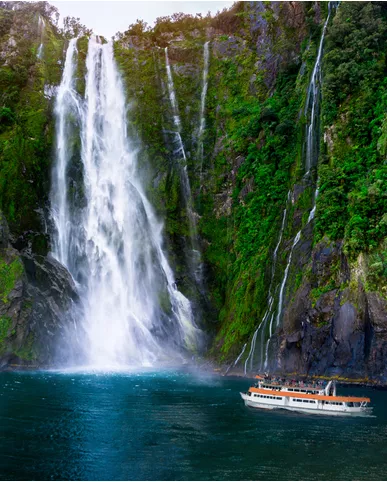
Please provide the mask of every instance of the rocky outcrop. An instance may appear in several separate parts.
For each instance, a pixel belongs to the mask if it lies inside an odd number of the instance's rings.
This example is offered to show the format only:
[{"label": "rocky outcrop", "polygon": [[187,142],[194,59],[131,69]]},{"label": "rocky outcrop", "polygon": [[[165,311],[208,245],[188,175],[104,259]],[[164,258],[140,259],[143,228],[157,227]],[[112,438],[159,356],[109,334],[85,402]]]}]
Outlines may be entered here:
[{"label": "rocky outcrop", "polygon": [[32,253],[28,248],[20,252],[9,245],[9,231],[4,216],[0,215],[0,367],[11,365],[24,365],[31,366],[53,365],[59,359],[64,360],[69,357],[71,350],[70,346],[62,344],[69,323],[73,322],[72,318],[78,297],[74,283],[69,273],[63,266],[50,256],[43,256]]},{"label": "rocky outcrop", "polygon": [[387,378],[387,368],[385,362],[387,354],[387,302],[379,293],[366,291],[362,282],[358,277],[358,272],[350,266],[343,252],[341,242],[329,244],[325,240],[313,249],[310,270],[285,311],[283,326],[275,336],[271,348],[273,356],[272,370],[287,373],[294,372],[313,375],[334,375],[351,378],[366,378],[375,379],[385,382]]}]

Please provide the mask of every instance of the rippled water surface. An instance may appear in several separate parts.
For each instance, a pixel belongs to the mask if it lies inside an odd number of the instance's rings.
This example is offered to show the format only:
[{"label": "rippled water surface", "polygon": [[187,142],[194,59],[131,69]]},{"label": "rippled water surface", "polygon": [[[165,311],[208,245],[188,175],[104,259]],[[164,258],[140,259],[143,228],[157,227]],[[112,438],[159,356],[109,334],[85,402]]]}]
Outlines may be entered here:
[{"label": "rippled water surface", "polygon": [[332,418],[281,412],[254,411],[244,406],[238,392],[248,387],[249,382],[241,379],[217,378],[170,371],[161,373],[146,373],[84,374],[46,372],[36,373],[0,373],[0,478],[15,480],[85,479],[90,480],[151,479],[198,480],[305,479],[339,480],[352,479],[387,479],[387,392],[354,387],[348,389],[339,387],[340,393],[371,396],[376,418]]}]

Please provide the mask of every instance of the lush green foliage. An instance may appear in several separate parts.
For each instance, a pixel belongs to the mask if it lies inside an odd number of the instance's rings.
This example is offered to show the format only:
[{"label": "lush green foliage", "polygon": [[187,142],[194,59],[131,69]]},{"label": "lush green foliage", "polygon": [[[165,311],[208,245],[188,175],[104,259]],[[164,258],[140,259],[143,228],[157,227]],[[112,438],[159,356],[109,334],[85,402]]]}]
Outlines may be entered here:
[{"label": "lush green foliage", "polygon": [[[13,12],[0,7],[0,18],[7,19],[2,24],[0,42],[7,46],[5,52],[7,60],[0,69],[0,205],[13,231],[17,233],[27,230],[40,230],[40,221],[35,210],[40,206],[46,197],[49,185],[49,170],[53,139],[52,106],[44,94],[44,85],[58,82],[61,74],[58,62],[63,44],[58,40],[56,27],[50,23],[50,16],[56,13],[48,4],[30,4],[26,3]],[[44,53],[42,61],[37,60],[37,47],[44,38]],[[39,16],[47,19],[44,33],[39,32]],[[28,33],[24,32],[22,25],[29,25]]]},{"label": "lush green foliage", "polygon": [[[213,352],[217,357],[230,358],[251,337],[265,311],[272,270],[272,255],[277,242],[288,190],[292,189],[295,197],[287,206],[287,220],[283,236],[283,253],[279,251],[274,283],[279,284],[295,233],[306,225],[315,189],[310,179],[303,179],[304,107],[307,86],[316,57],[323,21],[327,14],[327,4],[306,2],[240,2],[212,18],[180,14],[157,19],[154,29],[139,20],[116,38],[115,54],[126,87],[131,134],[136,143],[138,168],[144,178],[148,197],[165,225],[166,245],[180,288],[196,302],[203,295],[191,291],[193,282],[187,281],[190,226],[182,186],[182,162],[174,154],[173,115],[168,97],[164,46],[168,49],[182,125],[181,132],[187,158],[187,166],[206,268],[204,289],[214,310],[204,310],[206,321],[219,321]],[[369,271],[365,288],[385,293],[387,257],[383,241],[387,234],[386,158],[387,154],[387,83],[386,79],[387,9],[382,2],[348,3],[342,2],[328,26],[324,48],[322,122],[326,143],[322,141],[318,172],[320,188],[315,221],[315,241],[344,239],[345,252],[354,259],[361,253],[366,253]],[[45,3],[24,3],[16,10],[0,2],[0,41],[7,61],[0,68],[0,204],[15,235],[40,230],[37,210],[47,198],[54,141],[53,101],[44,94],[44,87],[57,85],[60,81],[65,41],[78,35],[77,91],[84,96],[85,63],[89,30],[76,19],[67,17],[62,31],[56,27],[56,9]],[[211,52],[202,155],[198,138],[203,68],[203,43],[211,37]],[[0,262],[0,297],[4,302],[22,272],[21,264]],[[329,277],[311,287],[312,303],[329,290],[341,288],[333,266]],[[290,270],[286,296],[290,299],[307,278],[293,266]],[[34,358],[32,337],[20,352],[21,358]],[[39,14],[47,22],[44,36],[38,29]],[[43,59],[37,59],[37,49],[42,40],[44,45]],[[7,321],[0,320],[0,339]],[[74,145],[74,164],[78,153],[79,145]],[[160,303],[166,304],[161,292]]]},{"label": "lush green foliage", "polygon": [[0,300],[4,303],[8,303],[8,297],[10,293],[14,288],[17,281],[19,280],[23,273],[23,266],[19,258],[14,259],[10,264],[0,257],[0,282],[1,280],[0,289]]},{"label": "lush green foliage", "polygon": [[11,320],[9,317],[1,316],[0,319],[0,355],[3,354],[3,353],[6,348],[5,339],[7,338],[9,330],[11,326]]},{"label": "lush green foliage", "polygon": [[323,94],[323,122],[328,130],[328,146],[319,171],[321,189],[317,208],[316,227],[319,238],[326,234],[332,239],[345,238],[345,251],[351,256],[355,256],[361,252],[376,249],[387,233],[386,217],[387,207],[387,198],[385,194],[387,170],[385,165],[386,153],[386,133],[387,83],[385,79],[385,70],[387,39],[387,9],[383,3],[351,3],[343,2],[340,6],[327,34],[323,69],[324,73]]}]

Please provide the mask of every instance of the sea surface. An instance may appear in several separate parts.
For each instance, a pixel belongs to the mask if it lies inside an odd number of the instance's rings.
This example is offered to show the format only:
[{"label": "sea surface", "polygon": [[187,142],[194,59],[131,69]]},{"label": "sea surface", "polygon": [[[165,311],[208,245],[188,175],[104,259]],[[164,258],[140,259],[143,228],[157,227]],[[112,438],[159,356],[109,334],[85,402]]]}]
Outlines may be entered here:
[{"label": "sea surface", "polygon": [[303,479],[336,480],[385,480],[387,476],[387,392],[358,387],[339,387],[339,393],[369,396],[373,402],[375,418],[341,418],[297,414],[283,411],[261,411],[245,408],[238,391],[245,391],[249,385],[249,380],[217,377],[198,373],[169,370],[157,373],[148,371],[121,373],[0,372],[0,480],[263,480]]}]

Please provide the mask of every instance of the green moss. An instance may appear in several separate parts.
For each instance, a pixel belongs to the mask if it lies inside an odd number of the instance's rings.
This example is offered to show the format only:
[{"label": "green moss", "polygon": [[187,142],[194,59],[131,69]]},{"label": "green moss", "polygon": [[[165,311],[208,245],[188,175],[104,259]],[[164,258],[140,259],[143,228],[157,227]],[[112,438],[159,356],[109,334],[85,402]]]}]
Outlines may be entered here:
[{"label": "green moss", "polygon": [[35,340],[34,336],[31,332],[27,337],[22,347],[21,348],[14,351],[15,355],[21,359],[27,361],[33,361],[37,359],[38,355],[37,350],[35,344]]},{"label": "green moss", "polygon": [[[56,28],[46,16],[51,7],[43,4],[23,4],[19,10],[5,12],[1,7],[1,12],[10,18],[16,47],[11,51],[5,50],[6,61],[0,69],[0,102],[2,106],[2,119],[7,112],[6,122],[1,122],[0,135],[0,207],[6,216],[12,230],[16,235],[27,230],[40,231],[40,221],[36,211],[46,199],[49,185],[49,170],[52,150],[53,132],[52,106],[44,94],[45,84],[56,85],[61,79],[61,67],[58,62],[62,57],[63,43]],[[44,33],[44,53],[42,61],[36,57],[36,51],[41,39],[38,29],[38,15],[45,17],[46,27]]]},{"label": "green moss", "polygon": [[8,332],[12,322],[11,318],[5,316],[1,316],[3,317],[0,317],[0,344],[4,342],[5,338],[8,336]]},{"label": "green moss", "polygon": [[23,266],[19,258],[15,259],[9,264],[0,258],[0,298],[3,303],[7,303],[9,295],[14,288],[16,283],[21,277],[24,271]]}]

